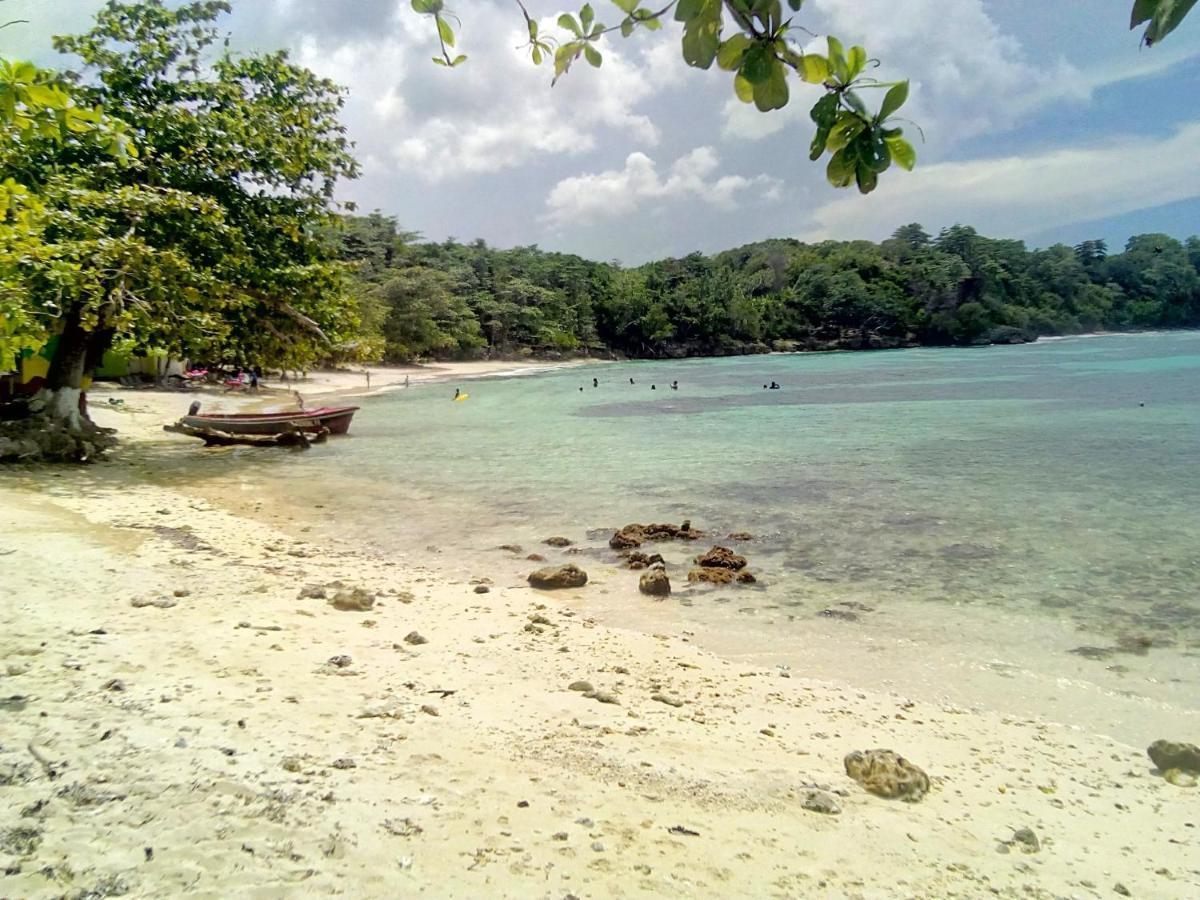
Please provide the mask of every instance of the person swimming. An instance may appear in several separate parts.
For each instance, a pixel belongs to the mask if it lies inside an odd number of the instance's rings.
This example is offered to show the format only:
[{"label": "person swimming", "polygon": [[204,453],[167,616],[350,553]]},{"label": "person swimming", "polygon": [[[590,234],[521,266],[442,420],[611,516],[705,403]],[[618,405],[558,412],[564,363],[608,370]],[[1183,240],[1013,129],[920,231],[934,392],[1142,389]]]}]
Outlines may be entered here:
[{"label": "person swimming", "polygon": [[597,388],[598,386],[598,379],[594,377],[592,380],[593,388]]},{"label": "person swimming", "polygon": [[458,400],[461,394],[461,393],[460,389],[456,388],[455,391],[454,397],[451,399],[455,400]]},{"label": "person swimming", "polygon": [[780,385],[774,381],[771,381],[769,388],[771,390],[780,390]]},{"label": "person swimming", "polygon": [[629,379],[629,383],[632,385],[636,384],[635,383],[635,381],[632,377]]},{"label": "person swimming", "polygon": [[656,385],[652,384],[651,386],[651,390],[656,390]]},{"label": "person swimming", "polygon": [[678,384],[677,380],[672,382],[671,387],[672,390],[678,390]]}]

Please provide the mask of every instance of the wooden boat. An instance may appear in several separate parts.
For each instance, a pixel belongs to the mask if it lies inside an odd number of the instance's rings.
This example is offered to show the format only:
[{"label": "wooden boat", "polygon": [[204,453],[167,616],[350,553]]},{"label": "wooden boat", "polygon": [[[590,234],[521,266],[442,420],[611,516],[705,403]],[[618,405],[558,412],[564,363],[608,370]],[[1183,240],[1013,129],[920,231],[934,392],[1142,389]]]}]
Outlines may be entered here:
[{"label": "wooden boat", "polygon": [[268,413],[212,414],[197,414],[184,416],[178,424],[194,429],[214,431],[237,435],[278,435],[297,432],[340,434],[347,433],[357,406],[321,407],[315,409]]}]

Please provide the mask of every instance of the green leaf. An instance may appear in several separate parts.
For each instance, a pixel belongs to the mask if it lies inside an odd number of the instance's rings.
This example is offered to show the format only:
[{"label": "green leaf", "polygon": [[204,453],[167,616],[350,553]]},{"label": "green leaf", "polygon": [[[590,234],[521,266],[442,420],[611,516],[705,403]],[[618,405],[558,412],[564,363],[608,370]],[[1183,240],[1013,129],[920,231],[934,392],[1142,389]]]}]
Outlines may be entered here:
[{"label": "green leaf", "polygon": [[632,19],[628,18],[621,23],[620,30],[622,37],[629,37],[634,29],[635,25]]},{"label": "green leaf", "polygon": [[794,11],[799,11],[802,6],[803,0],[788,0],[789,7]]},{"label": "green leaf", "polygon": [[588,63],[598,69],[602,63],[602,57],[599,51],[590,43],[584,45],[584,55]]},{"label": "green leaf", "polygon": [[682,41],[682,56],[689,66],[708,70],[716,56],[720,44],[717,23],[693,20],[685,29]]},{"label": "green leaf", "polygon": [[675,21],[685,22],[689,21],[701,13],[704,7],[706,0],[679,0],[676,6],[674,17]]},{"label": "green leaf", "polygon": [[535,44],[532,49],[531,56],[534,65],[540,65],[543,58],[541,47]]},{"label": "green leaf", "polygon": [[862,119],[852,114],[843,111],[829,133],[827,144],[829,150],[836,151],[845,147],[853,141],[865,128],[865,124]]},{"label": "green leaf", "polygon": [[882,103],[877,118],[878,122],[886,119],[902,106],[907,101],[909,90],[909,82],[905,80],[893,85],[886,94]]},{"label": "green leaf", "polygon": [[1130,27],[1131,30],[1144,22],[1149,21],[1153,16],[1160,0],[1135,0],[1132,12]]},{"label": "green leaf", "polygon": [[454,58],[450,64],[452,66],[457,66],[466,61],[468,57],[464,54],[459,54]]},{"label": "green leaf", "polygon": [[801,61],[801,77],[806,83],[821,84],[828,80],[830,73],[830,67],[827,59],[816,54],[805,54]]},{"label": "green leaf", "polygon": [[1197,0],[1158,0],[1152,17],[1143,37],[1143,41],[1148,46],[1152,46],[1162,40],[1175,29],[1190,12]]},{"label": "green leaf", "polygon": [[734,77],[734,87],[735,93],[739,100],[745,103],[749,103],[753,101],[753,84],[740,74]]},{"label": "green leaf", "polygon": [[786,79],[786,71],[781,63],[776,60],[772,69],[772,74],[767,80],[754,84],[753,91],[754,102],[759,111],[766,112],[784,107],[787,103],[789,98],[789,91]]},{"label": "green leaf", "polygon": [[857,159],[851,155],[844,148],[834,153],[827,166],[827,178],[834,187],[847,187],[856,178]]},{"label": "green leaf", "polygon": [[455,42],[455,36],[453,30],[447,21],[439,16],[436,19],[439,36],[442,41],[449,47],[453,47]]},{"label": "green leaf", "polygon": [[856,166],[855,175],[859,191],[863,194],[868,194],[874,190],[878,182],[878,175],[870,166],[861,162]]},{"label": "green leaf", "polygon": [[421,14],[431,15],[435,15],[441,12],[443,5],[442,0],[411,0],[411,6],[414,11]]},{"label": "green leaf", "polygon": [[744,54],[740,73],[744,78],[752,83],[760,83],[771,77],[773,60],[770,51],[761,43],[756,42],[746,49]]},{"label": "green leaf", "polygon": [[536,41],[538,34],[538,22],[531,18],[527,20],[528,33],[530,41]]},{"label": "green leaf", "polygon": [[855,45],[850,48],[847,59],[848,77],[844,80],[852,81],[860,74],[865,67],[867,60],[867,55],[865,50],[862,46]]},{"label": "green leaf", "polygon": [[828,60],[831,70],[843,84],[849,81],[847,63],[844,55],[842,43],[830,35],[827,39],[828,49]]},{"label": "green leaf", "polygon": [[613,0],[614,4],[623,12],[627,15],[631,14],[637,6],[639,0]]},{"label": "green leaf", "polygon": [[442,66],[448,66],[447,62],[441,57],[433,57],[432,60],[435,64]]},{"label": "green leaf", "polygon": [[845,91],[842,96],[845,101],[861,116],[865,119],[869,117],[866,107],[860,97],[854,91]]},{"label": "green leaf", "polygon": [[657,17],[647,16],[638,20],[641,25],[652,31],[656,31],[662,28],[661,22]]},{"label": "green leaf", "polygon": [[885,138],[892,160],[907,171],[912,171],[915,165],[916,157],[915,151],[911,144],[901,137],[897,136]]},{"label": "green leaf", "polygon": [[559,16],[556,23],[562,28],[571,32],[578,37],[583,36],[580,28],[574,17],[570,14],[564,13]]},{"label": "green leaf", "polygon": [[594,12],[589,2],[585,3],[581,9],[579,14],[579,18],[581,25],[581,30],[582,34],[590,33],[591,25],[594,20]]},{"label": "green leaf", "polygon": [[745,34],[739,32],[720,44],[717,58],[718,66],[724,71],[734,71],[739,67],[744,54],[751,41]]}]

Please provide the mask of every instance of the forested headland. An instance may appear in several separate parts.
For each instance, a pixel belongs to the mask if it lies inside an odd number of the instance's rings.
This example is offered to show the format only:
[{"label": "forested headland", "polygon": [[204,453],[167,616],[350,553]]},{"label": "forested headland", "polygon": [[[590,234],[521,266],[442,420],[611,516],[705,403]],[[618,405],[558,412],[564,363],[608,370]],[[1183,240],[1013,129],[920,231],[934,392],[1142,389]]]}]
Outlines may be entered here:
[{"label": "forested headland", "polygon": [[399,362],[423,358],[467,358],[494,355],[623,355],[642,358],[669,358],[792,350],[860,349],[1025,342],[1041,337],[1098,331],[1200,327],[1200,237],[1181,242],[1161,233],[1130,237],[1123,251],[1110,254],[1103,240],[1029,250],[1022,241],[987,238],[969,226],[955,225],[932,237],[918,223],[900,227],[886,240],[810,243],[774,238],[707,256],[698,253],[630,268],[525,246],[501,251],[482,242],[422,241],[418,234],[401,230],[393,218],[378,214],[344,218],[332,236],[354,271],[353,288],[362,325],[357,353]]}]

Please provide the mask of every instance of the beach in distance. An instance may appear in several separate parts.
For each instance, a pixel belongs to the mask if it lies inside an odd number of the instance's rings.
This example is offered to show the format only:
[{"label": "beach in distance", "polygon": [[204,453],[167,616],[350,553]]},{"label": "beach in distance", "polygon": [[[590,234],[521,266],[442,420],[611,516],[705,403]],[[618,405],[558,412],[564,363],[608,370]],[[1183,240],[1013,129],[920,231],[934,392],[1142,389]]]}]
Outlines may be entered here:
[{"label": "beach in distance", "polygon": [[[1181,332],[984,348],[573,365],[532,371],[524,363],[392,370],[321,375],[254,395],[198,393],[208,411],[287,406],[298,388],[310,407],[344,401],[361,406],[349,434],[298,453],[276,448],[214,448],[160,430],[186,410],[190,394],[103,388],[90,397],[97,422],[120,427],[121,452],[96,466],[6,469],[0,491],[0,896],[97,896],[816,897],[1193,897],[1200,893],[1194,778],[1157,768],[1146,746],[1200,735],[1196,452],[1200,334]],[[568,566],[586,571],[586,585],[538,590],[526,581],[531,571]],[[672,593],[654,597],[638,590],[649,569],[637,554],[661,556]],[[731,551],[721,565],[696,565],[715,545]]]}]

